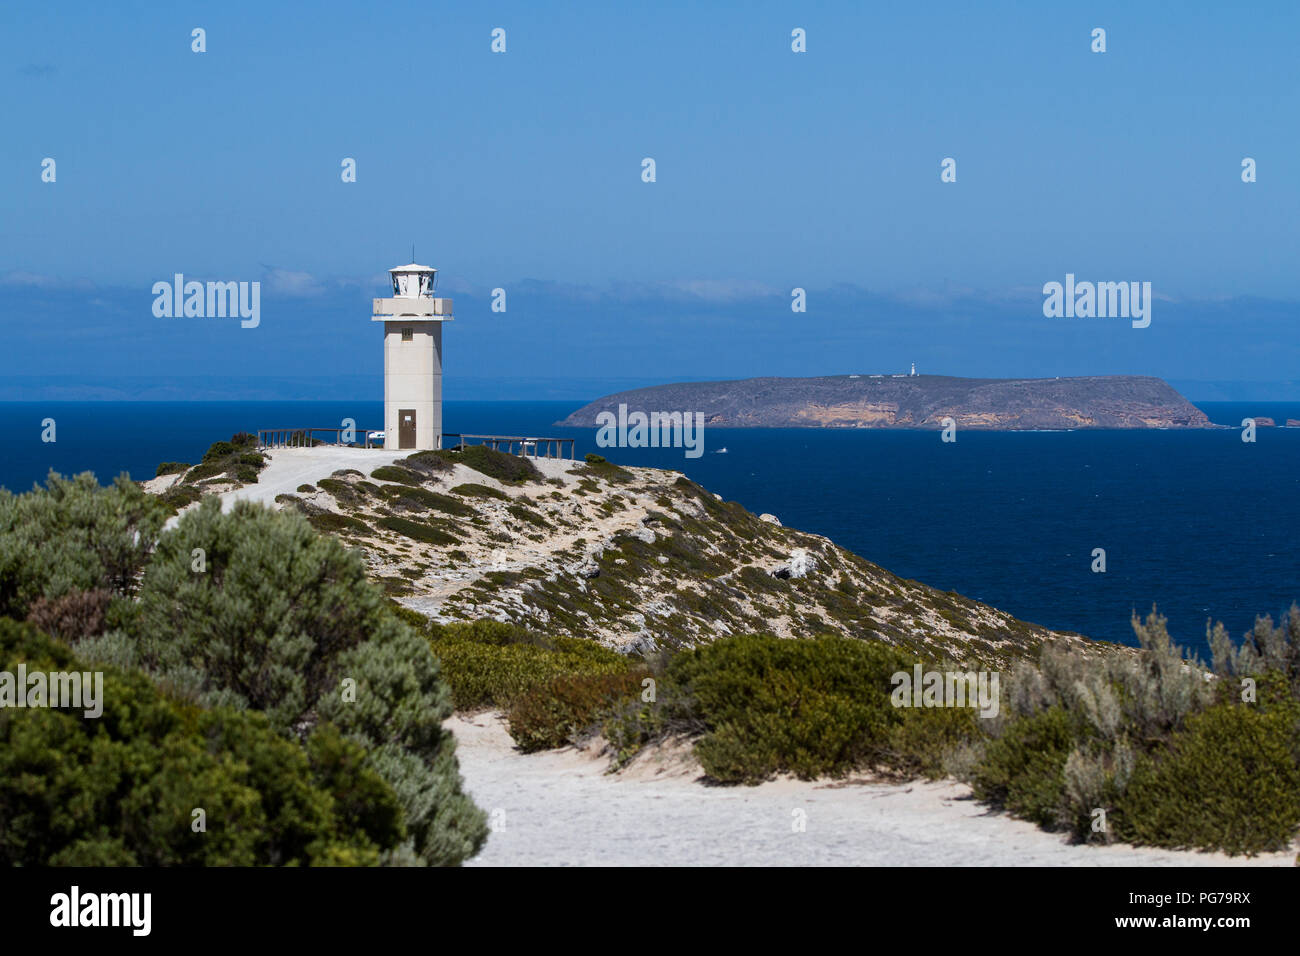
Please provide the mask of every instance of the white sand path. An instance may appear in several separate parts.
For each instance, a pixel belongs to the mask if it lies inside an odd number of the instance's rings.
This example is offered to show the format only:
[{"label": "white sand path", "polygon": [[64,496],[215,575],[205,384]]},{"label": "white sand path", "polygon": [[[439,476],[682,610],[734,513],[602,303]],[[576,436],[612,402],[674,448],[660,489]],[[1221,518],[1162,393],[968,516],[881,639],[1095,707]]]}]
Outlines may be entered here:
[{"label": "white sand path", "polygon": [[[969,798],[969,788],[954,782],[900,784],[776,781],[755,787],[718,787],[699,784],[690,765],[680,760],[661,766],[638,761],[622,774],[605,774],[606,762],[574,748],[531,755],[516,752],[499,715],[489,712],[471,717],[456,716],[447,723],[458,739],[457,752],[468,791],[493,820],[494,829],[484,850],[468,864],[481,866],[620,865],[779,865],[958,866],[962,865],[1117,866],[1293,865],[1294,851],[1249,859],[1206,853],[1073,845],[1028,823],[993,812]],[[796,811],[802,811],[806,829],[795,833]]]},{"label": "white sand path", "polygon": [[[376,469],[410,455],[410,450],[365,449],[342,446],[318,446],[310,448],[279,448],[265,451],[269,463],[258,473],[258,482],[219,494],[223,510],[227,512],[235,501],[246,500],[274,507],[275,498],[282,494],[296,494],[300,485],[314,483],[340,469],[353,468],[369,476]],[[196,507],[197,503],[188,506],[166,523],[168,529],[175,527],[181,513]],[[145,485],[152,490],[162,490],[167,484],[158,484],[165,479],[155,479]],[[179,476],[166,476],[168,484]]]},{"label": "white sand path", "polygon": [[228,509],[234,501],[245,500],[272,505],[279,494],[296,494],[300,485],[314,483],[340,469],[355,469],[369,476],[375,469],[392,463],[413,453],[409,450],[364,449],[341,446],[319,446],[311,448],[295,448],[273,449],[266,452],[269,462],[258,476],[258,481],[222,495],[223,509]]},{"label": "white sand path", "polygon": [[[273,506],[277,496],[283,494],[298,494],[299,485],[312,484],[340,469],[356,469],[368,477],[377,469],[413,454],[412,450],[367,449],[330,445],[307,448],[280,448],[263,451],[269,462],[259,473],[257,482],[220,494],[223,510],[228,510],[234,501],[246,500]],[[563,475],[575,464],[570,460],[535,458],[530,459],[547,478]],[[151,491],[162,491],[180,476],[165,476],[145,483]],[[465,469],[466,480],[482,480],[482,476]],[[172,527],[176,520],[174,516],[167,526]]]}]

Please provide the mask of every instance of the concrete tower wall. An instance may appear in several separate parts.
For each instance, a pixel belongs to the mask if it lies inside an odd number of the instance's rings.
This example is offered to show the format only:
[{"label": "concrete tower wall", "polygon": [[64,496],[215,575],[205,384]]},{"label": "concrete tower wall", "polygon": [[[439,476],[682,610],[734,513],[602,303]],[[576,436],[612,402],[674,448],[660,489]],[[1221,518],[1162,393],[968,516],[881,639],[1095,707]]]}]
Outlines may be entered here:
[{"label": "concrete tower wall", "polygon": [[[410,319],[385,320],[384,355],[384,405],[385,449],[401,448],[402,428],[400,411],[412,409],[415,413],[415,450],[429,450],[439,446],[442,430],[442,322]],[[410,340],[403,340],[408,329]]]}]

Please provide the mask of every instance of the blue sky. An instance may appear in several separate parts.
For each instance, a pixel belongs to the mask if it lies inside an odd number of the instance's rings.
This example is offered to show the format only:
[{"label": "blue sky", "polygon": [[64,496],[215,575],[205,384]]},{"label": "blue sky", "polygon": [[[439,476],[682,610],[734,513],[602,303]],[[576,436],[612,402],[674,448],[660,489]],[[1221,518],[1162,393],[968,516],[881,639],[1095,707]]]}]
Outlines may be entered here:
[{"label": "blue sky", "polygon": [[[0,117],[0,319],[7,353],[0,398],[35,397],[50,381],[107,383],[192,376],[220,392],[222,376],[314,376],[369,393],[382,370],[378,331],[369,323],[369,297],[383,293],[383,270],[416,257],[441,269],[443,292],[457,298],[457,321],[447,332],[447,397],[469,382],[502,382],[502,397],[578,397],[607,383],[905,368],[961,375],[1156,374],[1175,380],[1276,381],[1295,377],[1300,310],[1300,57],[1300,4],[1030,3],[617,4],[145,3],[7,5],[0,15]],[[1157,298],[1149,330],[1118,321],[1044,319],[1040,287],[1069,273],[1096,280],[1150,280]],[[179,271],[192,278],[263,282],[262,325],[152,316],[150,285]],[[808,313],[790,313],[791,288],[808,289]],[[939,182],[942,158],[957,159],[957,183]],[[489,311],[493,287],[507,289],[506,314]],[[1107,29],[1107,53],[1090,52],[1092,28]],[[357,159],[357,183],[340,182],[342,158]],[[1258,182],[1240,182],[1244,156],[1258,161]],[[207,30],[207,53],[190,52],[192,28]],[[790,52],[792,28],[807,30],[807,53]],[[506,29],[507,53],[490,52],[492,28]],[[57,182],[41,182],[42,158],[57,160]],[[642,158],[655,158],[657,182],[641,182]]]}]

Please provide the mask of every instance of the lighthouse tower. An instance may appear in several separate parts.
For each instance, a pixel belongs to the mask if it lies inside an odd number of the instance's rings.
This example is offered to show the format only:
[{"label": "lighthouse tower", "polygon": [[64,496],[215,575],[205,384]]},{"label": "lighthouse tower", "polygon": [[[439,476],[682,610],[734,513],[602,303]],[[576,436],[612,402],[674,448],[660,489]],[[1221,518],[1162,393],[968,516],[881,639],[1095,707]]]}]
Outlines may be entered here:
[{"label": "lighthouse tower", "polygon": [[374,299],[372,321],[384,323],[384,422],[386,449],[432,450],[442,447],[442,323],[452,320],[452,300],[434,297],[437,269],[413,263],[390,269],[393,297]]}]

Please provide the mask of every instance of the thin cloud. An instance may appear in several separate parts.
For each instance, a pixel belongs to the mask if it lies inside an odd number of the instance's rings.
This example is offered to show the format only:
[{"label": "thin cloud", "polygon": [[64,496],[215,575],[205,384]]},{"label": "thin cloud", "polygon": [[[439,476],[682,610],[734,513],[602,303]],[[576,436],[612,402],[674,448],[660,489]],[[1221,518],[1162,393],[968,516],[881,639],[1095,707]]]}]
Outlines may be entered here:
[{"label": "thin cloud", "polygon": [[277,268],[269,268],[264,273],[261,281],[267,292],[286,297],[301,298],[318,296],[324,291],[322,282],[310,273]]}]

